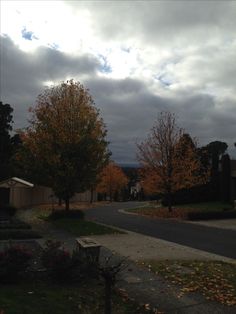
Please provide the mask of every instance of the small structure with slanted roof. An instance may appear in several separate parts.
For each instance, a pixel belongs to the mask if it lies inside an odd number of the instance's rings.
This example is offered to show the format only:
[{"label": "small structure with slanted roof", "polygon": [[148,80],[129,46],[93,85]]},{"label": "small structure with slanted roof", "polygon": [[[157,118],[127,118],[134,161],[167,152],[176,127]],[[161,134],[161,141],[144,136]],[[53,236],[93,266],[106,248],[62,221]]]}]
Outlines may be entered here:
[{"label": "small structure with slanted roof", "polygon": [[31,183],[22,179],[15,177],[13,177],[8,179],[1,182],[0,183],[0,202],[1,206],[7,205],[10,204],[16,207],[21,207],[21,205],[28,205],[31,201],[30,194],[31,194],[29,189],[32,189],[35,185]]},{"label": "small structure with slanted roof", "polygon": [[[8,204],[12,205],[17,208],[29,207],[33,205],[46,204],[53,202],[58,202],[58,198],[54,194],[50,187],[35,185],[34,184],[24,180],[16,177],[13,177],[0,182],[0,206],[8,205]],[[72,197],[71,202],[77,202],[90,201],[91,197],[91,191],[87,191],[83,193],[77,193]],[[96,201],[97,199],[97,194],[93,192],[93,200]]]}]

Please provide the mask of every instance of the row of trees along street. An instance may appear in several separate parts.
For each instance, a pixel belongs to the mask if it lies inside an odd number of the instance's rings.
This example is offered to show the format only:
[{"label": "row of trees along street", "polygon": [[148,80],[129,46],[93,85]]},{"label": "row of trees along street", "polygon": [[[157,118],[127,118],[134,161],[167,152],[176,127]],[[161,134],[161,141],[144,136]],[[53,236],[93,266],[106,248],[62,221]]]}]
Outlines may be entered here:
[{"label": "row of trees along street", "polygon": [[[168,205],[169,211],[172,211],[172,207],[173,203],[186,203],[206,201],[220,200],[228,202],[230,199],[229,193],[230,187],[229,188],[230,174],[229,169],[230,159],[226,152],[228,146],[225,142],[216,141],[212,142],[205,146],[198,148],[196,139],[192,139],[189,134],[185,133],[183,129],[179,128],[176,122],[175,115],[168,112],[162,112],[159,116],[150,132],[146,140],[138,145],[138,156],[141,166],[141,183],[146,194],[151,195],[156,195],[156,197],[162,197],[162,202]],[[219,171],[219,163],[221,157],[221,167],[224,171]]]},{"label": "row of trees along street", "polygon": [[[71,80],[49,88],[37,97],[35,107],[30,109],[31,117],[28,127],[11,136],[12,126],[12,110],[11,105],[0,103],[0,138],[1,142],[0,149],[0,180],[15,175],[30,180],[35,183],[51,187],[57,197],[65,201],[66,209],[69,209],[70,199],[76,192],[83,192],[88,189],[97,191],[108,196],[110,200],[116,199],[119,194],[127,188],[129,180],[120,167],[110,160],[111,155],[106,138],[107,130],[98,110],[88,90],[78,82]],[[161,195],[166,201],[170,210],[172,210],[172,198],[175,193],[184,189],[190,189],[195,186],[205,186],[218,176],[219,157],[225,153],[228,144],[221,142],[213,142],[202,148],[198,148],[196,140],[177,125],[175,115],[169,112],[163,112],[159,116],[145,141],[138,145],[138,159],[140,163],[139,176],[143,190],[149,195],[156,194]]]}]

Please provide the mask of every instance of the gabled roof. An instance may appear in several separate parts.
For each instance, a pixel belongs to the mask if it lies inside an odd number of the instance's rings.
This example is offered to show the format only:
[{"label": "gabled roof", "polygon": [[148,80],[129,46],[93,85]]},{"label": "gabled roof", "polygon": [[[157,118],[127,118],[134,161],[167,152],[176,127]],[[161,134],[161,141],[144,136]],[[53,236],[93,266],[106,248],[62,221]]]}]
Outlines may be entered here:
[{"label": "gabled roof", "polygon": [[16,177],[12,177],[12,178],[7,179],[1,182],[0,183],[0,187],[10,188],[11,187],[32,187],[30,188],[34,187],[34,184],[31,183],[22,179]]}]

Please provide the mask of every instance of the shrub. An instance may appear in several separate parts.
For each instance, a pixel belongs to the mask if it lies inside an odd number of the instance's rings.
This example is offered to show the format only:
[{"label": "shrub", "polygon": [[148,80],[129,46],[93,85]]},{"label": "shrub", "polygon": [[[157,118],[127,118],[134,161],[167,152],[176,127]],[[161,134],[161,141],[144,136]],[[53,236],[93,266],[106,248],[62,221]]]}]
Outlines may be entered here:
[{"label": "shrub", "polygon": [[28,224],[19,220],[13,219],[9,219],[11,220],[0,224],[0,230],[3,229],[31,229],[31,226]]},{"label": "shrub", "polygon": [[[172,198],[172,205],[179,205],[191,203],[196,203],[203,202],[214,201],[219,199],[219,194],[217,191],[217,184],[211,183],[213,182],[209,182],[206,184],[192,187],[188,189],[182,189],[173,193]],[[168,201],[165,195],[163,195],[162,198],[162,203],[163,207],[168,205]]]},{"label": "shrub", "polygon": [[60,242],[48,240],[45,244],[46,246],[42,253],[41,260],[43,265],[47,270],[49,275],[54,281],[61,282],[67,282],[76,281],[84,277],[97,277],[99,269],[98,264],[91,260],[86,258],[82,257],[78,250],[74,250],[71,255],[69,251],[68,251],[63,248]]},{"label": "shrub", "polygon": [[62,247],[60,242],[48,240],[45,244],[46,244],[46,246],[42,253],[41,259],[42,261],[43,266],[48,270],[50,276],[53,280],[60,281],[67,281],[71,279],[71,272],[73,264],[72,261],[71,254]]},{"label": "shrub", "polygon": [[65,218],[69,218],[84,219],[85,214],[84,213],[83,211],[79,210],[59,210],[52,212],[48,217],[49,220],[55,220]]},{"label": "shrub", "polygon": [[99,276],[99,264],[91,255],[87,255],[81,254],[79,250],[77,249],[75,249],[72,253],[72,258],[73,264],[77,269],[77,274],[78,274],[80,278],[98,278]]},{"label": "shrub", "polygon": [[14,206],[10,205],[5,205],[4,207],[4,211],[8,214],[10,215],[8,216],[12,216],[11,217],[15,215],[17,210]]},{"label": "shrub", "polygon": [[223,219],[236,218],[236,210],[229,210],[225,211],[218,211],[200,212],[190,212],[187,214],[187,218],[190,220],[202,220],[219,219]]},{"label": "shrub", "polygon": [[2,282],[10,283],[15,282],[19,279],[19,274],[25,271],[29,264],[32,254],[27,250],[23,247],[18,245],[9,245],[11,246],[5,248],[1,253],[0,251],[0,278]]},{"label": "shrub", "polygon": [[32,230],[21,230],[4,229],[0,230],[0,240],[18,239],[32,239],[41,238],[41,235],[36,232]]}]

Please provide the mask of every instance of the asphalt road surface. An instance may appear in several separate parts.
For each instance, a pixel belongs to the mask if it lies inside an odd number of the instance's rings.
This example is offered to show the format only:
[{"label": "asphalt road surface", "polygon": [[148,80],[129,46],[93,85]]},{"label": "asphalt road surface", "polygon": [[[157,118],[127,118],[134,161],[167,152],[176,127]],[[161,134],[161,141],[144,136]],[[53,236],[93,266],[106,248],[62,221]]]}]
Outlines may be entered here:
[{"label": "asphalt road surface", "polygon": [[119,211],[121,209],[134,208],[143,205],[139,202],[128,202],[122,203],[122,202],[101,206],[103,207],[92,208],[86,211],[86,218],[92,220],[96,221],[146,235],[165,240],[205,251],[227,257],[236,259],[236,231],[204,226],[175,220],[161,219],[153,219],[146,217],[126,214]]}]

